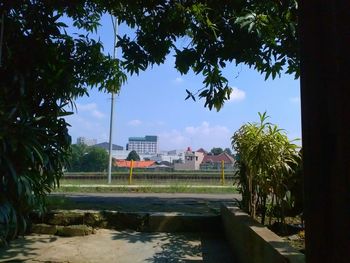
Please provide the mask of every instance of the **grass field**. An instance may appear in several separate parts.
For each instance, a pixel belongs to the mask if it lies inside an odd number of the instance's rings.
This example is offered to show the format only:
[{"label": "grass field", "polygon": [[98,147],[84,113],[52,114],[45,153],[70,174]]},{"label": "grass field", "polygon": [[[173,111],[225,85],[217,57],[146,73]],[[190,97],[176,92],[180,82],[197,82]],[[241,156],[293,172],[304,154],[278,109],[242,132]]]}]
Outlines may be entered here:
[{"label": "grass field", "polygon": [[[169,184],[174,185],[180,184],[181,185],[221,185],[222,181],[221,172],[217,171],[208,172],[188,171],[159,172],[155,171],[138,171],[133,173],[132,178],[132,183],[140,185],[160,185],[164,184],[169,185]],[[61,180],[61,184],[106,184],[108,177],[106,173],[66,173]],[[129,172],[114,172],[112,175],[112,185],[124,185],[129,184]],[[225,185],[232,185],[236,180],[233,171],[225,171]]]},{"label": "grass field", "polygon": [[107,173],[67,173],[60,181],[60,187],[54,192],[87,192],[91,193],[96,192],[125,192],[158,193],[236,193],[238,189],[234,185],[235,180],[232,171],[227,173],[224,185],[222,182],[221,173],[217,171],[211,172],[201,172],[195,171],[183,172],[170,172],[138,171],[133,174],[131,185],[129,181],[129,173],[125,172],[117,172],[112,174],[112,180],[111,184],[107,184]]},{"label": "grass field", "polygon": [[233,186],[222,186],[200,185],[182,185],[178,184],[168,185],[112,185],[75,184],[75,185],[60,184],[62,185],[54,191],[57,192],[69,192],[92,193],[128,193],[126,192],[135,193],[198,193],[220,193],[224,194],[231,193],[238,193],[237,188]]},{"label": "grass field", "polygon": [[[220,178],[203,180],[199,179],[133,179],[131,184],[140,185],[214,185],[218,186],[222,185]],[[103,184],[107,184],[107,178],[105,179],[61,179],[60,181],[63,186],[67,184],[72,185],[77,185],[88,184],[92,185],[99,184],[97,185]],[[112,185],[128,185],[129,183],[128,178],[117,179],[113,178],[111,184]],[[225,186],[232,186],[235,180],[225,180]]]}]

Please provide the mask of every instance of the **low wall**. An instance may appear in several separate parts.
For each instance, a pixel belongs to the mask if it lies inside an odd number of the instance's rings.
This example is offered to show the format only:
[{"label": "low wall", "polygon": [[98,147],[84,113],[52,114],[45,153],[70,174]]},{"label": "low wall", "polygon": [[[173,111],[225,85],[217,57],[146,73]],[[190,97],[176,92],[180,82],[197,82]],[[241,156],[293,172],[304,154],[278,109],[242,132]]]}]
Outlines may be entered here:
[{"label": "low wall", "polygon": [[58,211],[51,211],[43,215],[39,215],[36,213],[32,213],[31,220],[35,225],[42,224],[33,229],[47,229],[51,232],[56,230],[49,227],[51,226],[56,225],[62,226],[79,225],[85,225],[97,228],[108,228],[120,230],[130,229],[143,232],[221,232],[221,217],[218,215],[208,215],[185,213],[170,213],[138,212],[97,211],[71,210],[73,211],[56,210]]},{"label": "low wall", "polygon": [[227,239],[230,244],[233,253],[236,257],[237,262],[244,263],[305,263],[305,257],[304,255],[288,245],[284,240],[268,229],[254,220],[247,214],[236,207],[230,207],[226,205],[221,206],[221,214],[223,222],[223,226]]}]

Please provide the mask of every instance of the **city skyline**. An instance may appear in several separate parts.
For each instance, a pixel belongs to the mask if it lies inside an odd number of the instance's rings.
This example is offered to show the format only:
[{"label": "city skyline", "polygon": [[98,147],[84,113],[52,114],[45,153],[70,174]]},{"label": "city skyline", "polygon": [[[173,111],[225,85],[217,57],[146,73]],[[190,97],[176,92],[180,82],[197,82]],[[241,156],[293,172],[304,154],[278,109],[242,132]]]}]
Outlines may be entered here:
[{"label": "city skyline", "polygon": [[[97,138],[92,138],[83,136],[79,136],[76,141],[75,144],[85,144],[88,146],[98,146],[106,149],[107,150],[109,149],[107,141],[103,141],[101,142],[96,139]],[[128,138],[128,143],[126,143],[122,145],[113,144],[113,152],[114,151],[118,150],[123,151],[130,151],[135,149],[127,149],[131,138],[139,138],[154,137],[159,137],[156,135],[146,135],[144,136],[132,136]],[[204,149],[204,147],[200,147],[193,150],[191,145],[189,145],[184,148],[178,149],[172,149],[168,150],[158,149],[157,153],[168,152],[176,151],[179,150],[183,151],[194,150],[194,151],[203,150],[210,152],[211,149]],[[121,147],[120,149],[114,149],[114,148],[118,148]],[[212,147],[215,148],[220,148],[222,147]],[[71,144],[74,144],[73,140]],[[223,149],[228,148],[229,147],[227,147],[221,149]],[[107,146],[104,145],[106,144]]]}]

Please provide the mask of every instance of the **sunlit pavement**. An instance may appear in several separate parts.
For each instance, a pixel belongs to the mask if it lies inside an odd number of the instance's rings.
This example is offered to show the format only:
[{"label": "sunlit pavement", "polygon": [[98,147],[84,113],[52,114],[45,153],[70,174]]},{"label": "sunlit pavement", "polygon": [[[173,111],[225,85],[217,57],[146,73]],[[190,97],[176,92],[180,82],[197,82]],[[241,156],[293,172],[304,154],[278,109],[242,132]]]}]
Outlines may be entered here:
[{"label": "sunlit pavement", "polygon": [[0,262],[70,262],[74,263],[87,262],[121,262],[119,263],[141,262],[233,262],[233,257],[225,240],[220,236],[211,234],[189,233],[184,234],[178,233],[143,233],[132,231],[120,231],[101,229],[94,234],[82,237],[71,237],[67,238],[45,235],[32,235],[20,238],[12,242],[7,250],[0,250]]}]

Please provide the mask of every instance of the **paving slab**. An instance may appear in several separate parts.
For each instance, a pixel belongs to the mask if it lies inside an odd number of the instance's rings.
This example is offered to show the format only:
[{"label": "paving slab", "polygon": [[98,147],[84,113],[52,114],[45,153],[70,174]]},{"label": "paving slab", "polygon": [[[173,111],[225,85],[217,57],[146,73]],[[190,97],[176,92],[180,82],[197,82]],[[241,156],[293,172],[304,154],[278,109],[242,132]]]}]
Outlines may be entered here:
[{"label": "paving slab", "polygon": [[206,262],[210,263],[218,262],[222,263],[229,262],[234,262],[228,245],[222,236],[205,233],[145,233],[133,231],[120,231],[103,229],[99,229],[95,234],[82,237],[71,237],[67,238],[47,235],[31,235],[20,238],[12,242],[7,249],[0,249],[0,262],[61,262],[79,263],[92,262],[117,262],[121,263],[140,262]]}]

